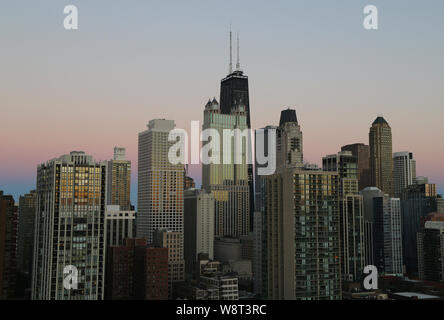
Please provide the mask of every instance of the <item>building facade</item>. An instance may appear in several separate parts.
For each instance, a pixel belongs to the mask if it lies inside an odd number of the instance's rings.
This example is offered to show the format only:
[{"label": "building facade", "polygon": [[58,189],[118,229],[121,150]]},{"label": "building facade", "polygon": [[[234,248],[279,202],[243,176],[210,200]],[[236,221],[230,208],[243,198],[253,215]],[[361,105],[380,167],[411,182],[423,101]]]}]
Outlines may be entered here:
[{"label": "building facade", "polygon": [[147,239],[150,245],[153,240],[153,232],[158,229],[166,229],[172,231],[183,233],[183,224],[184,202],[183,196],[184,190],[184,165],[171,163],[168,156],[170,148],[176,143],[168,140],[169,134],[175,127],[174,120],[155,119],[150,121],[146,131],[139,133],[138,172],[138,192],[137,237]]},{"label": "building facade", "polygon": [[[106,163],[100,163],[93,160],[92,156],[87,155],[83,152],[74,151],[69,154],[49,161],[38,166],[37,171],[37,203],[32,288],[32,300],[101,300],[104,296],[104,271],[106,238],[105,227],[106,183]],[[73,282],[70,289],[66,289],[64,283],[65,267],[74,266],[78,272],[78,281],[76,287]]]},{"label": "building facade", "polygon": [[346,145],[341,147],[341,151],[348,151],[352,152],[353,156],[357,157],[358,169],[358,178],[359,184],[358,189],[360,191],[367,187],[371,187],[371,179],[369,159],[370,157],[370,150],[369,146],[362,143],[356,143],[354,144]]},{"label": "building facade", "polygon": [[107,181],[107,205],[119,205],[122,210],[127,211],[131,210],[130,189],[131,191],[131,161],[125,159],[125,148],[115,147],[113,160],[109,160],[107,163],[107,172],[108,176]]},{"label": "building facade", "polygon": [[401,198],[404,190],[407,186],[411,185],[415,182],[416,176],[416,162],[413,158],[413,153],[409,152],[397,152],[393,154],[394,172],[394,193],[395,197]]},{"label": "building facade", "polygon": [[196,271],[196,265],[198,260],[198,256],[201,252],[207,254],[210,260],[214,260],[214,239],[215,221],[214,212],[215,208],[214,197],[211,193],[208,193],[203,190],[190,189],[185,191],[184,200],[185,204],[184,223],[184,255],[186,266],[185,270],[189,274],[194,274]]},{"label": "building facade", "polygon": [[268,266],[267,270],[268,282],[268,299],[279,300],[332,300],[341,299],[340,233],[339,178],[337,172],[326,172],[319,170],[285,169],[267,178],[267,240]]},{"label": "building facade", "polygon": [[370,129],[369,134],[370,156],[371,186],[379,188],[385,193],[393,197],[394,193],[393,167],[392,148],[392,135],[391,128],[387,122],[383,117],[379,116],[373,123]]},{"label": "building facade", "polygon": [[[212,153],[216,143],[220,146],[220,152],[214,154],[214,161],[202,164],[202,188],[208,192],[213,193],[215,200],[215,237],[237,237],[248,235],[250,228],[250,193],[247,158],[247,147],[248,143],[243,143],[240,149],[240,161],[235,162],[235,140],[234,136],[228,137],[224,137],[224,130],[239,130],[244,133],[248,129],[246,108],[244,104],[239,104],[228,114],[222,113],[218,102],[214,99],[206,104],[204,114],[203,130],[210,129],[217,131],[220,139],[219,143],[212,141],[203,142],[203,150]],[[231,156],[224,155],[224,142],[227,146],[230,142],[231,148],[226,150],[231,152]],[[244,141],[249,141],[241,138]]]}]

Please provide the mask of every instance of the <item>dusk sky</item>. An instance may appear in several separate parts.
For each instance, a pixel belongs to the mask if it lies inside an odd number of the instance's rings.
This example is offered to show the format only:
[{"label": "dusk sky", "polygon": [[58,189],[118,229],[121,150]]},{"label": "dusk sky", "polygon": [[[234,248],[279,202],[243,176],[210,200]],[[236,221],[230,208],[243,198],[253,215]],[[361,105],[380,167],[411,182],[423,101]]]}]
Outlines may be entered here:
[{"label": "dusk sky", "polygon": [[[381,113],[389,123],[393,133],[393,151],[412,151],[417,162],[417,176],[429,176],[429,181],[437,184],[440,193],[444,193],[444,87],[444,0],[412,1],[403,0],[285,1],[235,0],[215,1],[194,0],[180,1],[41,0],[37,1],[1,0],[0,5],[0,189],[17,198],[35,187],[36,168],[38,164],[74,150],[82,150],[100,160],[112,159],[114,145],[125,147],[133,168],[132,201],[137,201],[137,151],[138,133],[146,129],[147,121],[156,118],[174,119],[178,128],[189,129],[191,120],[202,121],[204,105],[210,97],[219,99],[220,80],[227,74],[229,58],[228,34],[231,22],[233,32],[240,31],[242,68],[249,77],[252,127],[257,128],[278,123],[281,109],[295,107],[304,137],[304,160],[321,165],[322,156],[338,152],[342,145],[359,142],[368,143],[368,132],[372,122]],[[68,31],[63,28],[64,5],[75,4],[79,11],[79,30]],[[363,7],[369,4],[377,6],[379,13],[379,29],[370,31],[363,28]],[[200,182],[200,172],[196,168],[191,175]]]}]

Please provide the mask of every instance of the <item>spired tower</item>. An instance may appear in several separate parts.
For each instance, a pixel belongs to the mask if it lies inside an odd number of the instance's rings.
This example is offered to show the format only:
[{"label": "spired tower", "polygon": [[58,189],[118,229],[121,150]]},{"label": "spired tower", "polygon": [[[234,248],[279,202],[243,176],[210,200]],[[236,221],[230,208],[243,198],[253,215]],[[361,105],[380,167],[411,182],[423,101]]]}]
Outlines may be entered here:
[{"label": "spired tower", "polygon": [[369,133],[370,157],[371,185],[380,189],[385,193],[394,197],[393,161],[392,154],[392,135],[391,128],[384,118],[379,115],[373,123]]},{"label": "spired tower", "polygon": [[[229,115],[236,111],[240,103],[245,107],[246,123],[248,128],[251,129],[250,105],[249,102],[249,93],[248,76],[245,75],[241,69],[240,65],[239,44],[239,34],[237,38],[237,59],[236,68],[233,72],[232,51],[232,33],[230,30],[230,56],[229,73],[225,78],[221,80],[220,101],[220,113]],[[249,208],[250,216],[249,229],[252,230],[253,223],[254,203],[253,164],[248,164],[248,183],[250,196],[249,199]]]}]

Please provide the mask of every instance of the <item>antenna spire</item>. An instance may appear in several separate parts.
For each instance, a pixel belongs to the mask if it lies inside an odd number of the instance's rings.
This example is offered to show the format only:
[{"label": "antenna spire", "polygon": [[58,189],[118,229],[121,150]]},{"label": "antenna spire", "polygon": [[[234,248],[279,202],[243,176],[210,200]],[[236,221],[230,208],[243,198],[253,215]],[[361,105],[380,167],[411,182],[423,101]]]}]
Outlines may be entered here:
[{"label": "antenna spire", "polygon": [[230,24],[230,58],[229,69],[229,73],[230,75],[233,71],[232,54],[232,38],[231,23]]},{"label": "antenna spire", "polygon": [[240,69],[240,46],[239,35],[239,31],[237,34],[237,59],[236,70],[239,71]]}]

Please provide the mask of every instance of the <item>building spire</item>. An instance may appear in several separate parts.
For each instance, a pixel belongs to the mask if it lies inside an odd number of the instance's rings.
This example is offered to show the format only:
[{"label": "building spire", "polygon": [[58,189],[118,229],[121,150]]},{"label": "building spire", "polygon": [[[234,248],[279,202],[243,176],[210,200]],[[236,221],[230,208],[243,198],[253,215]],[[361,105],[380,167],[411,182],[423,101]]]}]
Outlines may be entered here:
[{"label": "building spire", "polygon": [[231,23],[230,24],[230,58],[229,69],[229,73],[230,75],[233,71],[232,54],[232,38]]},{"label": "building spire", "polygon": [[239,71],[240,69],[240,46],[239,35],[239,31],[237,34],[237,59],[236,70]]}]

